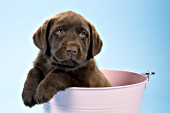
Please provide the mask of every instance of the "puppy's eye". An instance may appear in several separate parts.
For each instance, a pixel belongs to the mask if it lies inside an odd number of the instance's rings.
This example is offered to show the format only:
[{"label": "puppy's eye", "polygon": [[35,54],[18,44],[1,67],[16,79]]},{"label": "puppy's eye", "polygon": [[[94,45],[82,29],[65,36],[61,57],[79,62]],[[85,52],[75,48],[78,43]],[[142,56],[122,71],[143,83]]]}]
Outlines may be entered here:
[{"label": "puppy's eye", "polygon": [[57,28],[56,31],[57,34],[59,34],[63,33],[63,29],[61,28]]},{"label": "puppy's eye", "polygon": [[83,30],[80,34],[80,37],[84,38],[87,37],[87,33],[84,31]]}]

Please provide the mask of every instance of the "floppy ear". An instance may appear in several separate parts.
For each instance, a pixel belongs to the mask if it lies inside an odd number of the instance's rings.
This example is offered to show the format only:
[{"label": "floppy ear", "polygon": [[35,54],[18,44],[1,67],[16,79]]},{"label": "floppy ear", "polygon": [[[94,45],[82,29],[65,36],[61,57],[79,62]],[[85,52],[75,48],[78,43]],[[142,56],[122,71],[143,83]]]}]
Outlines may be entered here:
[{"label": "floppy ear", "polygon": [[88,52],[88,59],[92,58],[100,52],[103,44],[101,39],[100,38],[100,37],[94,26],[91,24],[90,25],[90,44]]},{"label": "floppy ear", "polygon": [[48,40],[50,29],[51,24],[51,20],[46,20],[42,26],[34,33],[33,38],[34,43],[45,55],[50,56],[50,45]]}]

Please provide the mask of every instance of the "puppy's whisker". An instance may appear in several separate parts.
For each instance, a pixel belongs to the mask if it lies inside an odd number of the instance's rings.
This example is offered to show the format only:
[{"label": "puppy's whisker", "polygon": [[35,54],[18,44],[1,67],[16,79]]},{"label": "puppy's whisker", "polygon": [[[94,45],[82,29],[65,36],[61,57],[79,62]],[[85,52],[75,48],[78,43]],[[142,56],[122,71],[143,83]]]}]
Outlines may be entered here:
[{"label": "puppy's whisker", "polygon": [[57,62],[59,61],[53,56],[52,59]]}]

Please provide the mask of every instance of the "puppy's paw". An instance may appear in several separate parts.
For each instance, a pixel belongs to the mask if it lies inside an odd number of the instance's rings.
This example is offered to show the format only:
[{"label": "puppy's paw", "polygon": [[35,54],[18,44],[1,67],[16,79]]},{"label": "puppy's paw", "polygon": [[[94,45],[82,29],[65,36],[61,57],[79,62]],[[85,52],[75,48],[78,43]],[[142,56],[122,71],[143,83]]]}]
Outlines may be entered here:
[{"label": "puppy's paw", "polygon": [[25,105],[31,107],[35,105],[36,103],[35,99],[34,98],[35,92],[30,90],[24,89],[22,93],[22,98]]},{"label": "puppy's paw", "polygon": [[57,89],[55,87],[51,86],[43,86],[42,84],[37,88],[36,92],[35,97],[36,102],[39,104],[47,102],[52,98],[57,91]]}]

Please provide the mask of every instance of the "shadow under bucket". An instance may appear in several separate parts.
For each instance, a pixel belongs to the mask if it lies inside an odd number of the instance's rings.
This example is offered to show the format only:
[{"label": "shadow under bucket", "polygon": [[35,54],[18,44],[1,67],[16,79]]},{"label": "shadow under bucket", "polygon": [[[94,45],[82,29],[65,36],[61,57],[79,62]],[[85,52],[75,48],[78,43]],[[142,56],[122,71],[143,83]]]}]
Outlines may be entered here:
[{"label": "shadow under bucket", "polygon": [[141,106],[144,92],[147,81],[147,77],[145,75],[132,72],[118,70],[114,70],[100,69],[105,76],[113,87],[95,88],[81,88],[77,87],[69,88],[64,91],[61,91],[56,94],[49,102],[44,104],[43,106],[44,110],[44,113],[140,113]]}]

